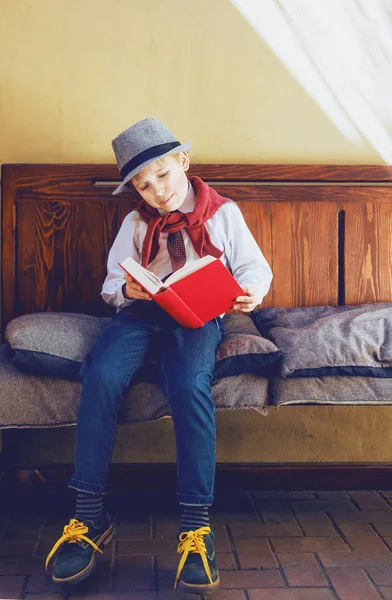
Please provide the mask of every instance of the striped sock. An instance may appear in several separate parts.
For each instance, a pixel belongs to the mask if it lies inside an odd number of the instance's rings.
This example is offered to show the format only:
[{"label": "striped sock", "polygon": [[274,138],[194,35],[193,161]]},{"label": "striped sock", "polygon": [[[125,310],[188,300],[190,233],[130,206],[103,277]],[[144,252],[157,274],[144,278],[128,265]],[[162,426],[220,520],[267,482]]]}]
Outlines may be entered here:
[{"label": "striped sock", "polygon": [[75,518],[80,521],[97,521],[101,515],[103,511],[103,506],[104,494],[96,494],[86,493],[81,491],[77,491],[76,504],[76,509]]},{"label": "striped sock", "polygon": [[210,525],[209,518],[208,510],[209,506],[196,506],[182,505],[182,509],[183,509],[181,521],[180,532],[198,529],[202,527],[206,527]]}]

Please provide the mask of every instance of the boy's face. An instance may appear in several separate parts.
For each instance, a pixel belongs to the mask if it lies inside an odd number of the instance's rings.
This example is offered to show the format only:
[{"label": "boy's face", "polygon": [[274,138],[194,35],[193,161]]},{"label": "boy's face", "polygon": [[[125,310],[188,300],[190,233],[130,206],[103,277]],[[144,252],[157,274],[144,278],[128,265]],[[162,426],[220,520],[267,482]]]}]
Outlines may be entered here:
[{"label": "boy's face", "polygon": [[145,201],[152,207],[172,212],[180,208],[184,201],[188,190],[188,180],[186,174],[186,170],[189,165],[189,157],[185,151],[180,154],[180,161],[170,155],[162,159],[157,160],[140,172],[136,177],[132,178],[132,184]]}]

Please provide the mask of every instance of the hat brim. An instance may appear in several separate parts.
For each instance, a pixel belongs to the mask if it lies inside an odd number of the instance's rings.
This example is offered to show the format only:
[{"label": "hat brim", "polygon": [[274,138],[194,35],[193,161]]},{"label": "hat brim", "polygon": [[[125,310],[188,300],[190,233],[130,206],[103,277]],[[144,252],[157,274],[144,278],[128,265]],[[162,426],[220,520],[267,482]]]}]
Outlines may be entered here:
[{"label": "hat brim", "polygon": [[142,163],[128,174],[126,176],[122,182],[112,193],[112,195],[116,195],[122,192],[125,188],[127,183],[138,173],[146,167],[156,161],[166,156],[176,154],[182,152],[189,152],[192,146],[192,141],[190,140],[171,150],[167,152],[152,158]]}]

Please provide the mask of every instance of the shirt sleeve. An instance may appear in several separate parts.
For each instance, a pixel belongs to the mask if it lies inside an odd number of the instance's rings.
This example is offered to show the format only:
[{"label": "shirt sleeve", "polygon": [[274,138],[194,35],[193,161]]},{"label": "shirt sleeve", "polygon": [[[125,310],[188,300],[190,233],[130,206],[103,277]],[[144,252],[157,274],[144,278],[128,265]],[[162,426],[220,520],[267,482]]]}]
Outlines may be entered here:
[{"label": "shirt sleeve", "polygon": [[247,286],[251,287],[257,298],[258,303],[261,303],[266,294],[268,293],[273,276],[271,269],[262,252],[247,225],[240,209],[234,202],[230,202],[223,206],[224,210],[225,226],[227,237],[225,252],[232,273],[236,280],[242,287]]},{"label": "shirt sleeve", "polygon": [[129,256],[140,262],[138,246],[139,230],[139,219],[137,211],[131,211],[125,218],[110,250],[107,263],[107,274],[101,291],[101,295],[104,301],[118,309],[123,308],[133,302],[133,299],[125,299],[122,290],[125,281],[124,277],[125,273],[118,263],[122,261]]}]

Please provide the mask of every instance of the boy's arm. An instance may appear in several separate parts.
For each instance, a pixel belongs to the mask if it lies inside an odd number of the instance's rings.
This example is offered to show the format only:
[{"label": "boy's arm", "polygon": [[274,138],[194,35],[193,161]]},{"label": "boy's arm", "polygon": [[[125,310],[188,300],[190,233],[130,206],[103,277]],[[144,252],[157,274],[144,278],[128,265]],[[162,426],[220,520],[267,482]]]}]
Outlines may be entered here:
[{"label": "boy's arm", "polygon": [[126,257],[130,256],[140,263],[140,259],[137,247],[137,236],[138,238],[137,225],[139,220],[137,211],[133,211],[126,216],[109,252],[107,264],[107,274],[101,291],[101,295],[105,302],[117,308],[123,308],[133,302],[133,299],[127,299],[124,295],[124,284],[126,283],[123,270],[118,264]]},{"label": "boy's arm", "polygon": [[233,275],[244,291],[248,292],[247,297],[238,297],[238,302],[241,306],[235,305],[245,312],[249,312],[254,309],[256,305],[260,304],[265,295],[268,293],[273,276],[271,269],[256,241],[251,233],[239,208],[234,202],[227,203],[226,220],[227,241],[225,251]]}]

